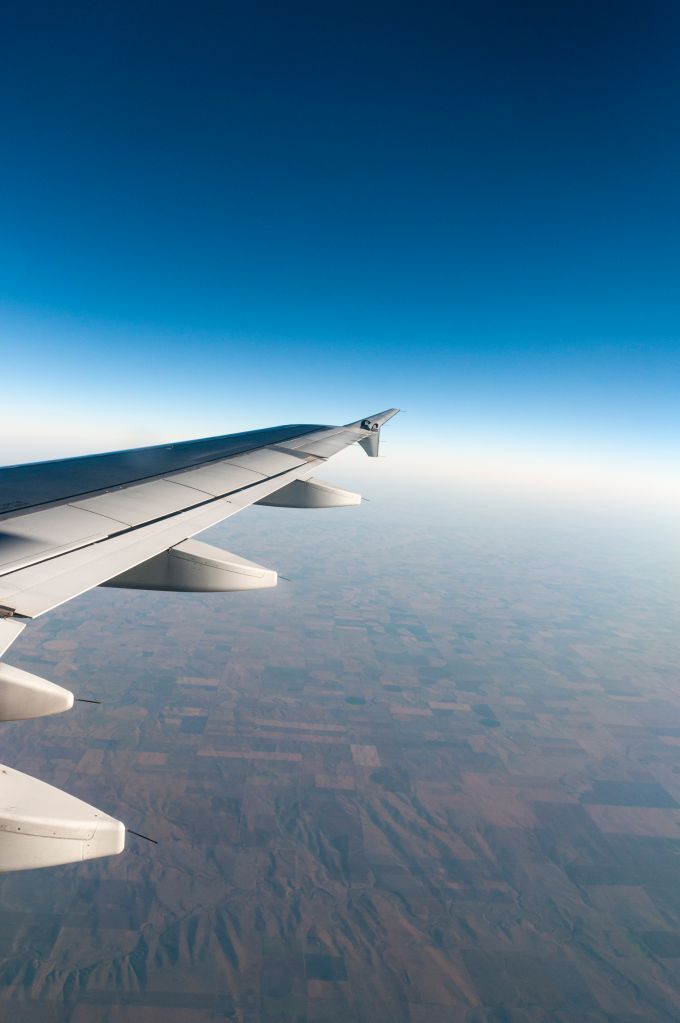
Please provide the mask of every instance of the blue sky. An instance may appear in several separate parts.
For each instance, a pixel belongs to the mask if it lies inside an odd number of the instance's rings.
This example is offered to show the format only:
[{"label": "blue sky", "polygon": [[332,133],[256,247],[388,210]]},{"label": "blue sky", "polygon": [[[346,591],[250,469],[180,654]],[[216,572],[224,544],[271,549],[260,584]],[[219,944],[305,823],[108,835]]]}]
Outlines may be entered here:
[{"label": "blue sky", "polygon": [[680,77],[677,67],[680,9],[672,3],[413,5],[361,4],[26,5],[6,9],[0,17],[0,111],[3,145],[0,179],[0,336],[8,430],[0,442],[3,461],[294,421],[342,421],[395,403],[409,410],[393,431],[407,461],[431,450],[497,466],[578,466],[619,466],[628,480],[673,475],[679,437]]}]

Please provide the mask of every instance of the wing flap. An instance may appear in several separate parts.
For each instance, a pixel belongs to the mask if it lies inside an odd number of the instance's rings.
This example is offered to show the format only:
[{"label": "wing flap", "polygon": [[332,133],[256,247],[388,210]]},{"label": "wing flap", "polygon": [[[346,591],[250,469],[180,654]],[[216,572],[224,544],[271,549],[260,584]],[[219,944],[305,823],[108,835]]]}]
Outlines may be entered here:
[{"label": "wing flap", "polygon": [[239,489],[261,481],[266,478],[263,474],[226,462],[190,470],[167,477],[168,481],[195,488],[213,496],[223,496]]},{"label": "wing flap", "polygon": [[125,527],[125,523],[117,520],[67,505],[51,509],[20,515],[2,523],[0,527],[0,576],[23,566],[60,552],[70,550],[105,537]]},{"label": "wing flap", "polygon": [[269,476],[283,472],[303,466],[306,460],[306,456],[292,453],[286,453],[268,447],[233,458],[233,464],[241,468],[256,472]]},{"label": "wing flap", "polygon": [[201,503],[211,496],[208,492],[199,490],[193,487],[164,479],[131,487],[80,501],[71,506],[114,519],[129,526],[138,526],[157,518],[172,514]]}]

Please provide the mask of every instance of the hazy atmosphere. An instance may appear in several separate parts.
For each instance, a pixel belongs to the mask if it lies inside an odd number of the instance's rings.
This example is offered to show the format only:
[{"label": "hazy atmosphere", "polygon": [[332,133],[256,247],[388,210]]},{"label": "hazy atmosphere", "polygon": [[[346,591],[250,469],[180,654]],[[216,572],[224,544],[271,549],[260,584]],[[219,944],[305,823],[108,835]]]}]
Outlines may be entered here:
[{"label": "hazy atmosphere", "polygon": [[360,507],[315,512],[250,507],[200,538],[280,571],[276,590],[238,594],[169,594],[96,589],[29,625],[11,650],[12,663],[102,702],[42,721],[0,724],[3,762],[76,794],[158,841],[156,846],[131,837],[121,857],[0,877],[0,1016],[21,1023],[347,1023],[673,1023],[680,1018],[680,713],[678,545],[680,406],[679,8],[673,3],[293,4],[43,4],[8,5],[0,15],[0,350],[3,393],[0,465],[297,423],[341,424],[395,405],[404,411],[385,427],[378,460],[353,447],[319,474],[368,498]]}]

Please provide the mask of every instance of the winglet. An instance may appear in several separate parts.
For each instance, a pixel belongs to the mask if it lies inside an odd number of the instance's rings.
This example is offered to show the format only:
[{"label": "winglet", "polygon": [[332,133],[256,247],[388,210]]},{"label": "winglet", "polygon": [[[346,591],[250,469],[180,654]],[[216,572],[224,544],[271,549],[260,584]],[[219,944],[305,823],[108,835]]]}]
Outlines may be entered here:
[{"label": "winglet", "polygon": [[2,655],[16,639],[25,627],[25,623],[9,618],[2,618],[0,621],[0,655]]},{"label": "winglet", "polygon": [[380,436],[378,427],[376,427],[374,432],[359,440],[359,444],[367,454],[370,457],[377,457],[379,453],[379,442]]},{"label": "winglet", "polygon": [[401,410],[393,408],[347,425],[347,428],[355,428],[360,435],[357,441],[370,457],[377,457],[379,452],[379,442],[380,430],[382,426]]}]

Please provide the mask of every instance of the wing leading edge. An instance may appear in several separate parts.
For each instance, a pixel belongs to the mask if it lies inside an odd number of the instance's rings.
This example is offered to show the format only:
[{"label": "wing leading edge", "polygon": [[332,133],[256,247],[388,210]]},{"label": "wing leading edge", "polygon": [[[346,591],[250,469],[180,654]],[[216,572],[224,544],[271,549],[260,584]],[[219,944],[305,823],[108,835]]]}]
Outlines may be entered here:
[{"label": "wing leading edge", "polygon": [[[303,508],[346,507],[360,503],[359,496],[314,478],[312,474],[335,454],[358,442],[372,458],[378,454],[381,427],[400,410],[393,408],[340,427],[294,425],[175,444],[0,469],[0,656],[5,652],[32,619],[98,585],[148,589],[226,592],[277,585],[276,572],[192,539],[198,533],[253,504]],[[124,824],[38,780],[0,765],[0,872],[73,862],[123,851]],[[2,662],[0,666],[0,722],[60,713],[73,705],[73,694],[59,686]]]}]

